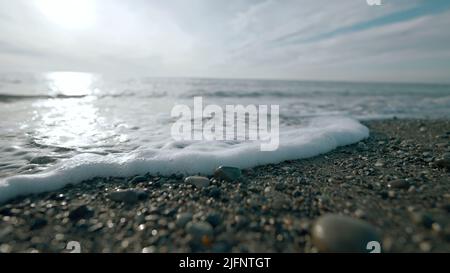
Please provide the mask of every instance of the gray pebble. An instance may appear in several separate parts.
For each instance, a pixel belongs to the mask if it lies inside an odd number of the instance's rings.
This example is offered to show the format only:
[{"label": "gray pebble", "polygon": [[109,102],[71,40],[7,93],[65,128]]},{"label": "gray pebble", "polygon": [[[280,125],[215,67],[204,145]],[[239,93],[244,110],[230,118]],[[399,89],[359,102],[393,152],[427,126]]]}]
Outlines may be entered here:
[{"label": "gray pebble", "polygon": [[435,165],[440,168],[443,168],[450,169],[450,159],[449,159],[443,158],[445,159],[440,159],[436,161],[435,160]]},{"label": "gray pebble", "polygon": [[192,213],[188,212],[186,212],[184,213],[178,214],[176,218],[176,226],[181,228],[185,226],[187,223],[191,221],[193,216]]},{"label": "gray pebble", "polygon": [[186,226],[186,230],[193,238],[197,240],[201,240],[205,238],[211,239],[213,235],[213,227],[207,222],[189,222]]},{"label": "gray pebble", "polygon": [[241,171],[239,168],[227,166],[221,166],[217,168],[214,173],[214,177],[219,180],[223,180],[225,181],[232,182],[238,180],[241,176]]},{"label": "gray pebble", "polygon": [[374,165],[376,167],[383,167],[385,165],[383,161],[378,160]]},{"label": "gray pebble", "polygon": [[312,233],[313,242],[320,252],[369,252],[366,248],[367,244],[372,241],[382,242],[375,228],[367,222],[346,216],[342,216],[334,214],[329,214],[320,217],[313,226]]},{"label": "gray pebble", "polygon": [[185,183],[191,184],[198,188],[203,188],[209,186],[210,182],[208,178],[207,177],[197,176],[190,176],[185,179]]},{"label": "gray pebble", "polygon": [[206,221],[212,225],[214,227],[215,227],[221,224],[222,220],[222,219],[221,215],[215,212],[210,212],[206,217]]},{"label": "gray pebble", "polygon": [[69,219],[73,221],[77,221],[77,220],[90,218],[94,215],[94,211],[89,207],[85,205],[81,205],[76,208],[69,213]]},{"label": "gray pebble", "polygon": [[118,191],[112,192],[109,194],[109,198],[114,201],[119,202],[123,202],[129,204],[133,204],[138,202],[142,197],[140,196],[140,192],[135,190],[122,190]]},{"label": "gray pebble", "polygon": [[145,176],[137,176],[133,178],[130,182],[131,183],[136,184],[142,182],[144,182],[148,180]]},{"label": "gray pebble", "polygon": [[408,182],[402,179],[398,179],[396,180],[391,181],[388,183],[388,187],[394,189],[408,189],[410,185]]}]

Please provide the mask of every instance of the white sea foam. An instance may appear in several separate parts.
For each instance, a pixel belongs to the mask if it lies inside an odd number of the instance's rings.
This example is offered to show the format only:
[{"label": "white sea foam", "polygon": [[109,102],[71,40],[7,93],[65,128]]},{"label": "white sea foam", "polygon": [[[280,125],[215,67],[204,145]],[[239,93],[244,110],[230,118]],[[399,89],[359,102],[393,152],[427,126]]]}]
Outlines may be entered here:
[{"label": "white sea foam", "polygon": [[341,117],[322,117],[309,120],[301,126],[281,128],[279,149],[269,152],[260,151],[260,145],[257,141],[237,142],[179,142],[169,141],[159,149],[140,148],[139,150],[128,153],[103,156],[91,154],[81,154],[68,159],[41,173],[30,175],[18,175],[0,180],[0,202],[22,195],[56,190],[68,184],[74,184],[91,178],[115,176],[122,177],[148,173],[167,175],[175,173],[186,174],[199,174],[210,175],[217,166],[224,165],[235,166],[241,168],[247,168],[270,163],[277,163],[287,160],[307,158],[328,152],[339,146],[349,145],[368,137],[369,130],[357,121],[349,118]]}]

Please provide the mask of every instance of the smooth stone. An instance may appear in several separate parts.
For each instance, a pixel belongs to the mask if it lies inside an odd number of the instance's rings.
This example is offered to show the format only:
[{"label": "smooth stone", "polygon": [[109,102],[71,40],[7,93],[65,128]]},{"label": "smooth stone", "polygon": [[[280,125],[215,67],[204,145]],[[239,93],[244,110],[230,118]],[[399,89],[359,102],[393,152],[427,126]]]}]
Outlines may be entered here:
[{"label": "smooth stone", "polygon": [[81,205],[76,208],[69,213],[69,219],[73,221],[77,221],[77,220],[90,218],[94,215],[94,211],[92,209],[85,205]]},{"label": "smooth stone", "polygon": [[185,212],[185,213],[178,214],[176,218],[176,226],[182,228],[180,227],[185,227],[187,223],[191,221],[193,216],[193,214],[189,212]]},{"label": "smooth stone", "polygon": [[189,222],[186,227],[186,231],[196,240],[211,239],[213,235],[213,227],[207,222]]},{"label": "smooth stone", "polygon": [[223,180],[225,181],[232,182],[237,180],[241,177],[242,173],[240,169],[235,167],[225,166],[221,166],[217,168],[214,173],[214,177],[219,180]]},{"label": "smooth stone", "polygon": [[214,227],[218,226],[222,221],[222,217],[218,213],[214,212],[210,212],[206,217],[206,221],[212,225]]},{"label": "smooth stone", "polygon": [[133,178],[130,182],[131,183],[136,184],[142,182],[144,182],[148,180],[145,176],[137,176]]},{"label": "smooth stone", "polygon": [[367,222],[349,217],[333,214],[326,214],[328,215],[321,216],[315,223],[312,230],[312,236],[313,242],[320,252],[362,252],[366,253],[370,251],[366,249],[368,243],[372,241],[376,241],[381,243],[381,239],[375,228]]},{"label": "smooth stone", "polygon": [[450,169],[450,159],[445,158],[443,159],[437,160],[435,163],[436,166],[440,168],[445,168]]},{"label": "smooth stone", "polygon": [[399,180],[394,180],[389,182],[388,185],[389,188],[406,189],[408,189],[410,185],[408,182],[402,179],[397,179]]},{"label": "smooth stone", "polygon": [[118,191],[112,192],[109,194],[109,198],[114,201],[118,202],[122,202],[126,203],[131,204],[137,203],[142,197],[140,197],[140,192],[133,190],[122,190]]},{"label": "smooth stone", "polygon": [[210,182],[208,178],[200,176],[190,176],[186,178],[185,179],[185,183],[188,183],[193,185],[198,188],[203,188],[209,186]]},{"label": "smooth stone", "polygon": [[378,161],[373,165],[376,167],[383,167],[385,165],[383,161]]}]

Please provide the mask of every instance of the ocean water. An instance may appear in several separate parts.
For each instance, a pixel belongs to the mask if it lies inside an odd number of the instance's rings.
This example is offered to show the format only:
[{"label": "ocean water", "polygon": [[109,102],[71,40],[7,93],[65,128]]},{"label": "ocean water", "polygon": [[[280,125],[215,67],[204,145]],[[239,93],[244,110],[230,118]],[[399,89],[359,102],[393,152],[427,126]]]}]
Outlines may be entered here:
[{"label": "ocean water", "polygon": [[[86,73],[55,72],[40,75],[22,74],[0,74],[0,202],[17,195],[57,189],[69,183],[77,183],[96,176],[126,176],[148,173],[211,174],[215,167],[222,165],[231,165],[244,168],[292,159],[305,158],[328,152],[339,146],[351,144],[368,137],[369,131],[359,121],[395,117],[404,118],[450,118],[450,85],[360,83],[254,80],[123,77],[110,77]],[[280,105],[280,146],[275,152],[261,152],[259,141],[175,141],[170,134],[171,126],[177,119],[171,116],[171,109],[178,104],[193,105],[194,97],[202,96],[204,105]]]}]

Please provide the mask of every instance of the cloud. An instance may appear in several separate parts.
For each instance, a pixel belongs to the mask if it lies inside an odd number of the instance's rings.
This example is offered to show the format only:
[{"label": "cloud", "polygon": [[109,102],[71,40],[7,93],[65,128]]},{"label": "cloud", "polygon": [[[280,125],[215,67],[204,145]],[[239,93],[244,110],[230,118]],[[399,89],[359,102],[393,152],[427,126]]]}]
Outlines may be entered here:
[{"label": "cloud", "polygon": [[3,70],[22,71],[73,70],[112,73],[122,72],[153,76],[249,77],[345,80],[448,81],[446,75],[450,74],[450,50],[448,46],[450,39],[447,29],[450,22],[449,3],[443,0],[430,1],[420,0],[384,0],[381,7],[369,7],[364,0],[333,1],[317,0],[282,0],[218,1],[199,0],[145,1],[93,0],[96,7],[96,21],[92,27],[81,29],[69,29],[49,20],[35,7],[39,0],[27,0],[7,1],[0,1],[0,59]]}]

